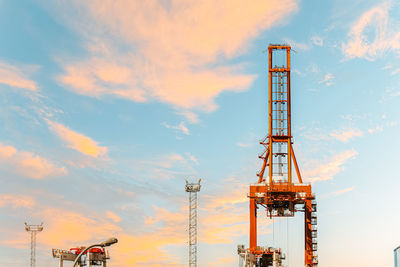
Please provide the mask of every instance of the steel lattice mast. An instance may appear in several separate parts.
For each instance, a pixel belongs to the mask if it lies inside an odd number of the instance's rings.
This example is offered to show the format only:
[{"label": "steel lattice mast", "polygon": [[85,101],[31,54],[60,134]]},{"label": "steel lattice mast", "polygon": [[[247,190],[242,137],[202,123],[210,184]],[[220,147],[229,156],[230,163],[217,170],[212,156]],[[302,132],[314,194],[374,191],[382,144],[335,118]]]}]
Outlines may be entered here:
[{"label": "steel lattice mast", "polygon": [[25,230],[31,233],[31,248],[30,263],[30,267],[35,267],[36,261],[36,235],[37,233],[42,231],[43,229],[43,223],[42,223],[39,225],[28,225],[25,221]]},{"label": "steel lattice mast", "polygon": [[189,267],[197,267],[197,192],[199,192],[201,187],[200,183],[201,179],[199,179],[197,183],[189,183],[186,179],[185,191],[189,193]]}]

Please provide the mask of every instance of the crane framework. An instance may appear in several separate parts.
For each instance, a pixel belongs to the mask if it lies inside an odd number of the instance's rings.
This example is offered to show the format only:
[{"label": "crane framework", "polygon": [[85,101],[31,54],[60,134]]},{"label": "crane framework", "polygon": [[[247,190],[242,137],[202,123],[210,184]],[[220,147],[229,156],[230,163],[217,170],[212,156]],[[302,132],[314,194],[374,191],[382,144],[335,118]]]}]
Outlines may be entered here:
[{"label": "crane framework", "polygon": [[43,223],[42,223],[39,225],[28,225],[25,221],[25,230],[31,233],[31,248],[30,263],[30,267],[35,267],[36,263],[36,237],[37,233],[42,231],[43,229]]},{"label": "crane framework", "polygon": [[[100,266],[107,267],[107,262],[110,258],[108,251],[104,249],[97,248],[93,248],[88,251],[82,256],[80,261],[78,261],[77,266],[81,267],[84,266],[89,267],[96,266]],[[58,249],[52,249],[53,258],[59,258],[59,267],[64,267],[64,261],[70,261],[74,262],[80,253],[86,247],[79,247],[77,248],[72,248],[68,250]]]},{"label": "crane framework", "polygon": [[[262,263],[263,256],[271,252],[257,245],[257,209],[261,207],[265,208],[268,217],[293,217],[296,212],[304,211],[305,243],[305,266],[314,267],[318,266],[317,249],[317,224],[315,196],[312,192],[311,185],[303,183],[299,168],[294,154],[291,129],[291,108],[290,59],[291,46],[287,45],[272,45],[268,46],[269,60],[268,64],[269,74],[269,128],[268,136],[260,143],[265,147],[265,151],[259,156],[264,162],[258,175],[258,182],[250,185],[250,191],[248,195],[250,202],[250,244],[248,252],[254,259],[251,266],[269,266]],[[298,183],[294,183],[292,177],[292,165],[294,165]]]},{"label": "crane framework", "polygon": [[189,183],[186,179],[185,191],[189,193],[189,267],[197,267],[197,194],[200,190],[201,186],[200,184],[201,180],[200,178],[197,183]]}]

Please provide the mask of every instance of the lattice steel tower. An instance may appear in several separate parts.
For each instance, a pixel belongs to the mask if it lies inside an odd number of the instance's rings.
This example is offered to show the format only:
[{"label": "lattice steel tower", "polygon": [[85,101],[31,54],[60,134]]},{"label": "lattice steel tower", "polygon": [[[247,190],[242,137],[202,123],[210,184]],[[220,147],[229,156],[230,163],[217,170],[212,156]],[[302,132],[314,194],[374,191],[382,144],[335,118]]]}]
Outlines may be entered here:
[{"label": "lattice steel tower", "polygon": [[35,267],[36,261],[36,235],[37,233],[42,231],[43,229],[43,223],[42,223],[39,225],[28,225],[25,221],[25,230],[31,233],[31,248],[30,263],[30,267]]},{"label": "lattice steel tower", "polygon": [[198,183],[189,183],[186,179],[185,191],[189,193],[189,267],[197,267],[197,192],[199,192],[201,187],[200,183],[202,179],[198,179]]}]

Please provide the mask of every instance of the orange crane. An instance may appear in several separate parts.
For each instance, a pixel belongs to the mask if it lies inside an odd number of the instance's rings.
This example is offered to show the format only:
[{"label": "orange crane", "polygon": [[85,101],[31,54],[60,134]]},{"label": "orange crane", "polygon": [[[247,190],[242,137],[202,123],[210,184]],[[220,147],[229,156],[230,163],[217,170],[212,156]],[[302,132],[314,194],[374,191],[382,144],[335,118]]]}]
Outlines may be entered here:
[{"label": "orange crane", "polygon": [[[317,224],[315,196],[312,192],[311,185],[303,183],[292,145],[291,120],[291,110],[290,57],[291,47],[287,45],[270,44],[268,48],[269,56],[269,131],[267,137],[259,143],[265,146],[265,152],[259,156],[264,162],[258,175],[258,182],[250,185],[250,191],[248,195],[250,202],[250,244],[248,252],[253,261],[249,266],[271,266],[262,261],[270,252],[269,248],[265,249],[257,245],[257,209],[261,207],[265,208],[268,217],[293,217],[296,212],[304,212],[305,224],[305,266],[314,267],[318,266],[317,249]],[[294,183],[292,177],[292,164],[294,166],[298,182]],[[279,63],[279,58],[283,59]]]}]

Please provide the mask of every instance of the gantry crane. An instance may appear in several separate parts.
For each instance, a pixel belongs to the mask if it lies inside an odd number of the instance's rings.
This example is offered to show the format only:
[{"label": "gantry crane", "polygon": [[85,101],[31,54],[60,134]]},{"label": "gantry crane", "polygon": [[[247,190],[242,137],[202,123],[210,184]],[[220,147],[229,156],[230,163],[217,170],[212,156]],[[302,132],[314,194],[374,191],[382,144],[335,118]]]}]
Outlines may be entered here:
[{"label": "gantry crane", "polygon": [[[250,185],[250,191],[248,195],[250,202],[250,245],[248,251],[249,257],[254,260],[246,266],[268,266],[264,259],[272,253],[269,248],[265,249],[257,245],[257,209],[261,207],[265,208],[268,217],[293,217],[296,212],[303,211],[305,220],[305,266],[314,267],[318,266],[317,249],[317,224],[315,196],[312,192],[311,185],[303,183],[292,145],[291,116],[290,52],[292,48],[288,45],[280,45],[272,44],[268,46],[269,60],[268,66],[269,70],[269,131],[267,137],[259,143],[265,147],[264,153],[259,156],[264,162],[258,175],[258,182]],[[294,183],[292,177],[292,165],[294,165],[298,183]],[[282,62],[275,62],[275,56],[283,57]]]}]

